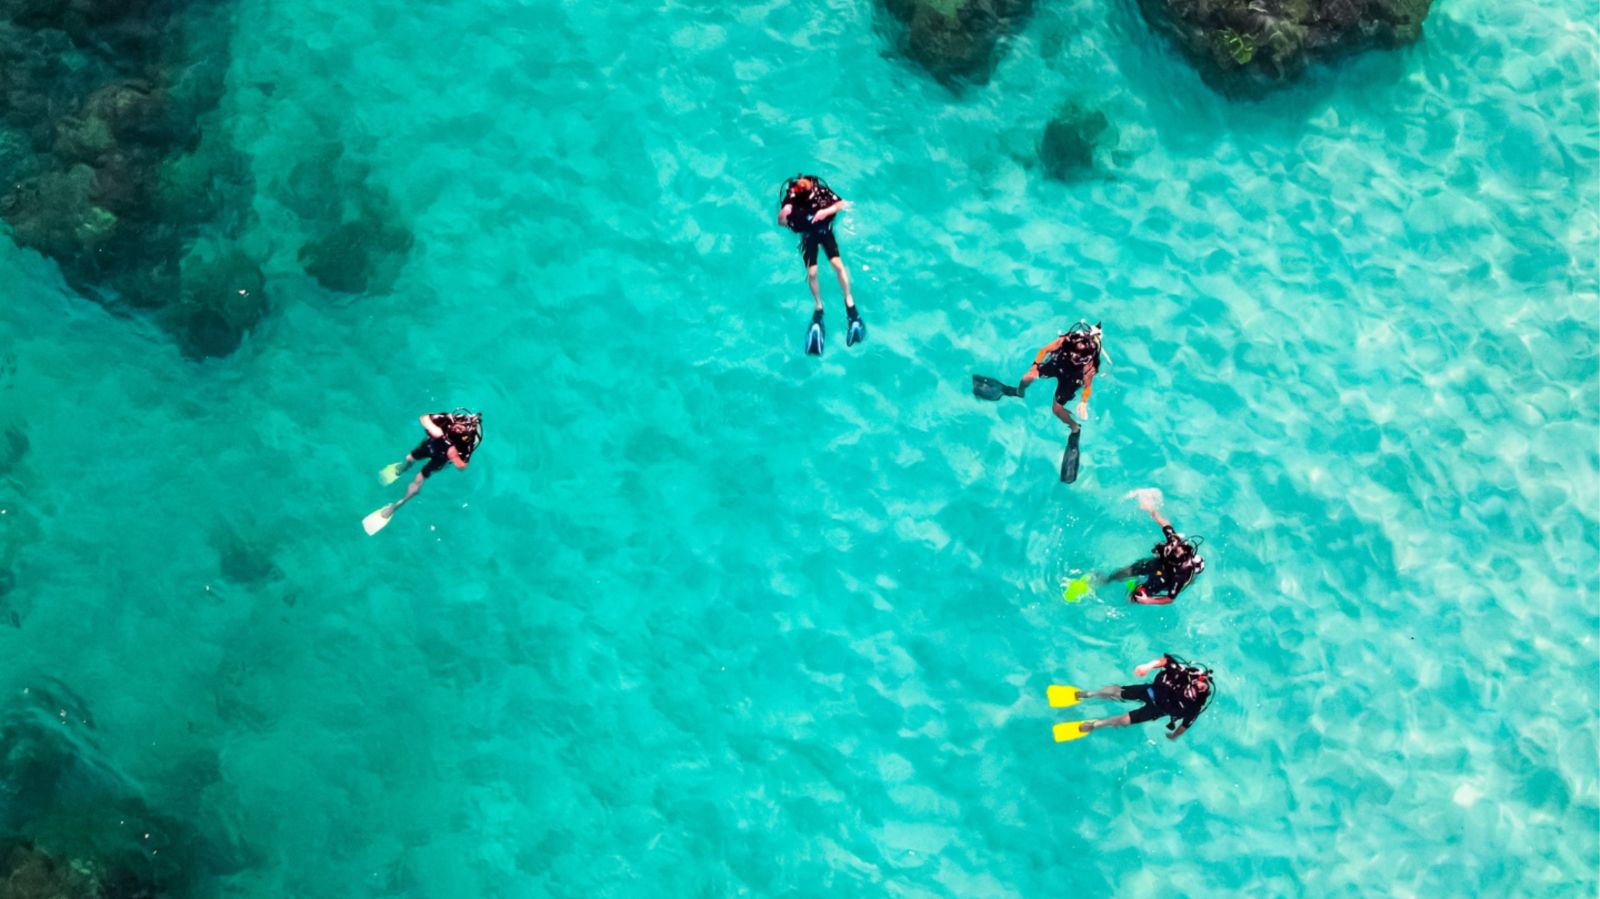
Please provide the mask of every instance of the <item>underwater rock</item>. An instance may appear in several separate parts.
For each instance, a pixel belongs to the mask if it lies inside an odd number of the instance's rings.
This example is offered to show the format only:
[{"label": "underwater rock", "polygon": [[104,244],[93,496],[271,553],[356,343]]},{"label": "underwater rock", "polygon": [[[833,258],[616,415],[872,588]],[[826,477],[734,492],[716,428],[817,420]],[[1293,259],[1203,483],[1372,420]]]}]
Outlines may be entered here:
[{"label": "underwater rock", "polygon": [[83,294],[115,308],[151,309],[192,356],[231,352],[240,339],[213,336],[248,328],[256,319],[244,320],[235,301],[204,316],[187,307],[197,297],[181,264],[201,233],[234,234],[249,214],[249,172],[237,151],[223,142],[205,141],[202,123],[220,100],[228,65],[226,37],[201,47],[200,28],[185,28],[189,16],[221,16],[216,6],[189,0],[0,0],[0,124],[27,136],[28,154],[9,146],[0,199],[0,217],[10,224],[13,240],[56,261],[67,283]]},{"label": "underwater rock", "polygon": [[1081,177],[1094,169],[1096,149],[1102,137],[1109,129],[1109,122],[1106,116],[1098,110],[1084,108],[1074,103],[1067,103],[1047,125],[1040,140],[1038,157],[1046,176],[1056,180],[1065,181]]},{"label": "underwater rock", "polygon": [[[0,727],[0,843],[0,899],[14,896],[116,899],[181,895],[211,868],[203,859],[212,848],[196,830],[152,809],[141,796],[141,789],[99,761],[94,739],[95,724],[82,699],[60,683],[45,677],[24,690],[20,698],[8,701]],[[15,890],[53,884],[59,892],[32,893]],[[46,860],[16,853],[18,849],[48,855]],[[65,869],[79,874],[80,880],[63,879]],[[94,888],[93,892],[73,892],[67,888]]]},{"label": "underwater rock", "polygon": [[268,548],[252,544],[230,529],[220,529],[213,534],[211,542],[218,555],[220,573],[225,578],[235,583],[246,585],[257,585],[282,576]]},{"label": "underwater rock", "polygon": [[115,216],[93,203],[95,171],[88,166],[79,164],[63,170],[52,170],[18,182],[9,193],[0,198],[0,214],[10,222],[17,242],[63,261],[77,260],[82,254],[91,257],[97,246],[115,226]]},{"label": "underwater rock", "polygon": [[987,81],[999,59],[1004,39],[1022,27],[1032,10],[1034,0],[883,0],[884,9],[900,23],[897,48],[941,83],[952,86],[964,81],[983,83]]},{"label": "underwater rock", "polygon": [[296,164],[286,179],[274,184],[274,195],[306,222],[311,236],[297,254],[307,273],[326,289],[346,293],[385,292],[391,288],[413,245],[413,234],[402,222],[387,193],[371,182],[369,166],[347,157],[344,145],[331,141],[314,148],[310,156]]},{"label": "underwater rock", "polygon": [[1328,62],[1348,54],[1374,48],[1395,48],[1417,40],[1432,0],[1140,0],[1141,11],[1153,29],[1174,39],[1211,85],[1230,93],[1257,94],[1294,80],[1313,62]]},{"label": "underwater rock", "polygon": [[60,863],[26,842],[0,849],[0,899],[105,899],[106,895],[97,880],[86,870],[79,870],[78,866]]},{"label": "underwater rock", "polygon": [[22,615],[20,610],[12,607],[6,598],[15,588],[15,575],[8,568],[0,568],[0,620],[14,628],[20,628],[22,624]]},{"label": "underwater rock", "polygon": [[[25,432],[18,427],[8,426],[0,436],[0,476],[8,474],[20,463],[30,448],[30,442]],[[0,590],[0,595],[5,591]]]},{"label": "underwater rock", "polygon": [[381,291],[391,288],[413,240],[411,231],[393,225],[370,208],[364,207],[359,218],[340,224],[322,236],[307,243],[301,250],[298,258],[310,275],[327,289],[348,293],[363,293],[370,289]]},{"label": "underwater rock", "polygon": [[243,338],[269,311],[262,272],[252,259],[232,246],[214,248],[199,244],[180,264],[178,300],[169,310],[168,328],[178,339],[180,348],[192,358],[225,356],[236,350]]}]

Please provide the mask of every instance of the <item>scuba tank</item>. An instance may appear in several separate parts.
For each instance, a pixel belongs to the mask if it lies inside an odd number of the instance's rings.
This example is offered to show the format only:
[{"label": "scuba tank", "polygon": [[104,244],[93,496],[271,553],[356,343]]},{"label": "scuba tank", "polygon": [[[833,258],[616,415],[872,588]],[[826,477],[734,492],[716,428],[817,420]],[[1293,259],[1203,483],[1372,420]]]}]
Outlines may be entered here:
[{"label": "scuba tank", "polygon": [[1212,671],[1208,666],[1196,665],[1174,655],[1167,654],[1167,664],[1157,676],[1154,684],[1166,697],[1169,705],[1180,710],[1182,714],[1171,716],[1167,726],[1169,731],[1175,730],[1180,717],[1192,721],[1207,707],[1217,692]]}]

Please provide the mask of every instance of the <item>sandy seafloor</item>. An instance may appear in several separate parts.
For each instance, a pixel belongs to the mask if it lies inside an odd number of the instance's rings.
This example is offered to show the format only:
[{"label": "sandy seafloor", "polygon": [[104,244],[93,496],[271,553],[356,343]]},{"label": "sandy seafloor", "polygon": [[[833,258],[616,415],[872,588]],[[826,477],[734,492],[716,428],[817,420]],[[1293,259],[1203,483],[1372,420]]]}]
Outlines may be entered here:
[{"label": "sandy seafloor", "polygon": [[[0,712],[11,725],[55,732],[80,755],[64,776],[109,778],[176,824],[148,839],[184,852],[203,889],[247,897],[830,896],[1594,896],[1600,857],[1597,749],[1600,381],[1598,377],[1596,4],[1437,3],[1417,46],[1353,59],[1256,103],[1220,98],[1128,6],[1045,2],[985,85],[953,94],[887,51],[870,2],[387,4],[242,0],[220,127],[250,156],[259,222],[244,239],[268,264],[274,313],[232,357],[195,363],[148,321],[114,315],[68,291],[53,263],[0,240],[0,407],[30,443],[0,474],[0,560],[15,576],[0,627]],[[332,142],[388,194],[416,242],[392,292],[350,297],[320,289],[295,263],[299,226],[281,187],[308,147]],[[1102,685],[1167,649],[1214,666],[1221,696],[1187,737],[1170,745],[1157,725],[1053,745],[1047,683]],[[839,225],[870,339],[848,350],[835,286],[826,280],[831,344],[820,362],[799,353],[809,303],[791,241],[770,219],[778,182],[814,168],[855,204]],[[996,406],[971,399],[968,374],[1018,375],[1039,345],[1078,317],[1104,321],[1110,363],[1096,384],[1078,484],[1055,482],[1062,435],[1044,391]],[[1113,590],[1063,603],[1062,579],[1137,559],[1158,536],[1124,493],[1157,486],[1178,528],[1206,536],[1207,571],[1173,608],[1130,608]],[[416,414],[463,404],[484,410],[487,436],[468,473],[445,472],[376,539],[357,523],[388,496],[373,475],[417,440]],[[1042,123],[1069,98],[1103,109],[1119,132],[1096,177],[1066,185],[1044,179],[1031,158]],[[139,842],[105,812],[98,839]]]}]

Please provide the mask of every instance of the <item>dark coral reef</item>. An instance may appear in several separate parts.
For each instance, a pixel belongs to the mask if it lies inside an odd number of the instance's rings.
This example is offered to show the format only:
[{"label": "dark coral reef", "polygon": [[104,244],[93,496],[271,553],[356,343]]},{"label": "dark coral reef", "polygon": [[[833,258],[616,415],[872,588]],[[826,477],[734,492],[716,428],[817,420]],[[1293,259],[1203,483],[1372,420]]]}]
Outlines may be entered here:
[{"label": "dark coral reef", "polygon": [[274,194],[308,226],[309,237],[298,253],[298,260],[308,274],[327,290],[348,293],[383,292],[391,288],[414,243],[411,231],[396,222],[401,220],[387,193],[373,183],[369,167],[352,158],[343,145],[331,141],[294,167],[285,182],[274,185]]},{"label": "dark coral reef", "polygon": [[105,871],[91,861],[80,859],[65,861],[54,857],[27,841],[0,841],[0,899],[157,899],[164,894],[138,877],[121,870]]},{"label": "dark coral reef", "polygon": [[953,87],[964,82],[985,83],[999,60],[1005,40],[1025,23],[1034,5],[1033,0],[882,0],[884,8],[897,22],[897,43],[899,50],[943,84]]},{"label": "dark coral reef", "polygon": [[221,99],[227,62],[226,17],[229,5],[185,0],[0,0],[0,126],[11,131],[7,152],[1,153],[0,212],[17,243],[55,259],[70,286],[111,306],[146,310],[174,335],[185,352],[196,358],[230,353],[267,310],[259,266],[230,244],[244,225],[250,191],[248,166],[230,144],[202,127]]},{"label": "dark coral reef", "polygon": [[1207,81],[1229,93],[1257,94],[1296,78],[1313,62],[1333,60],[1346,54],[1372,48],[1395,48],[1418,40],[1431,0],[1140,0],[1141,11],[1154,29],[1171,37],[1197,66]]},{"label": "dark coral reef", "polygon": [[1092,174],[1095,170],[1097,150],[1103,141],[1115,145],[1115,134],[1106,115],[1099,110],[1068,101],[1044,128],[1039,144],[1038,159],[1045,174],[1053,180],[1072,181]]},{"label": "dark coral reef", "polygon": [[152,899],[195,895],[197,886],[208,882],[202,875],[204,842],[194,830],[150,808],[134,785],[97,760],[92,736],[96,725],[82,700],[61,684],[46,680],[24,691],[19,701],[9,703],[0,722],[0,899]]}]

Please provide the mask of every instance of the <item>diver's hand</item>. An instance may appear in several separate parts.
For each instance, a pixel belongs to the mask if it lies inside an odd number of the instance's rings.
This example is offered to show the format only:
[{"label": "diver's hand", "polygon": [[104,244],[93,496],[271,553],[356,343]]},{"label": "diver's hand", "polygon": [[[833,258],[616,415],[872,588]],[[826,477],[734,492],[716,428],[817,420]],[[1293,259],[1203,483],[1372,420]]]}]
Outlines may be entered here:
[{"label": "diver's hand", "polygon": [[1140,509],[1152,515],[1156,514],[1160,508],[1161,496],[1159,490],[1152,488],[1148,488],[1133,491]]},{"label": "diver's hand", "polygon": [[1076,414],[1079,419],[1087,419],[1087,406],[1086,401],[1080,401],[1076,409]]}]

